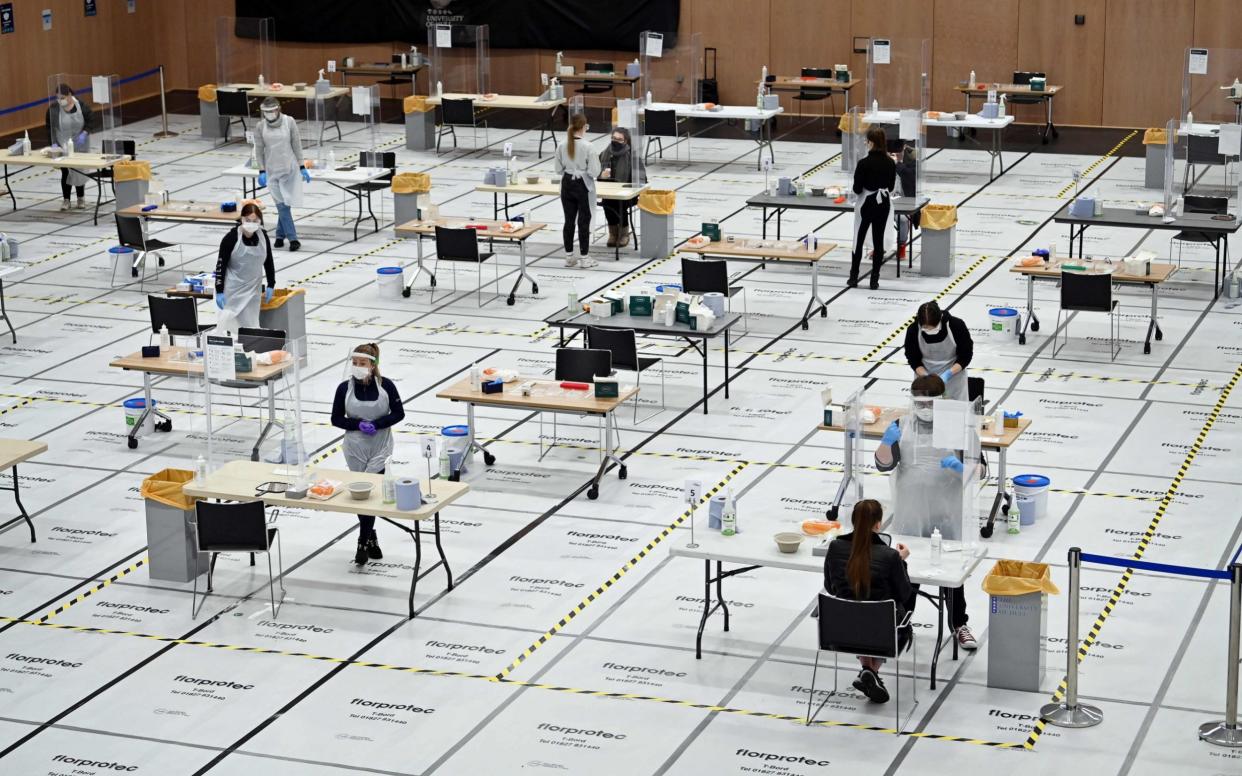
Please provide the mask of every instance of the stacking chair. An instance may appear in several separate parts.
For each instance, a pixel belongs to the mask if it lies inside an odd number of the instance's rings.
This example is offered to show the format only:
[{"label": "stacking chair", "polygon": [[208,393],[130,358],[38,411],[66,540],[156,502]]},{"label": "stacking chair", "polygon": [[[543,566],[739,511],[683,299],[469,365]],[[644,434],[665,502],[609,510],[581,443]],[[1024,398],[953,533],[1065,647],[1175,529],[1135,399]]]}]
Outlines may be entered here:
[{"label": "stacking chair", "polygon": [[[1184,200],[1184,212],[1191,213],[1216,215],[1228,213],[1228,197],[1185,195]],[[1169,256],[1172,256],[1172,250],[1175,240],[1178,244],[1177,261],[1180,269],[1182,260],[1182,246],[1187,243],[1209,244],[1219,250],[1222,237],[1221,233],[1214,233],[1191,230],[1182,230],[1170,238]],[[1214,154],[1215,140],[1210,138],[1199,138],[1189,137],[1190,140],[1207,140],[1211,142]],[[1187,168],[1191,167],[1188,161]]]},{"label": "stacking chair", "polygon": [[[586,330],[586,348],[595,348],[609,351],[611,355],[611,369],[635,372],[638,385],[641,389],[641,374],[659,363],[661,366],[661,408],[642,419],[648,420],[666,409],[666,371],[660,357],[640,357],[637,351],[635,331],[631,329],[616,329],[588,326]],[[635,394],[633,423],[639,423],[638,414],[639,395]]]},{"label": "stacking chair", "polygon": [[[1194,169],[1196,165],[1220,165],[1225,167],[1227,173],[1228,164],[1231,158],[1218,153],[1219,143],[1218,138],[1208,136],[1186,135],[1187,151],[1186,162],[1184,166],[1183,189],[1184,194],[1189,191],[1195,178]],[[1226,173],[1226,182],[1229,177]]]},{"label": "stacking chair", "polygon": [[[596,377],[607,377],[613,374],[611,355],[609,349],[589,348],[560,348],[556,349],[554,379],[559,382],[593,383]],[[539,437],[540,441],[540,461],[558,443],[557,413],[553,413],[553,441],[544,449],[543,416],[541,412]],[[601,459],[604,454],[602,424],[600,431],[601,443]]]},{"label": "stacking chair", "polygon": [[[119,245],[135,250],[130,270],[132,277],[140,277],[140,290],[145,290],[147,255],[152,253],[158,260],[152,279],[158,279],[159,267],[165,266],[165,260],[161,252],[176,247],[180,258],[179,267],[184,270],[183,254],[179,245],[148,238],[144,225],[139,217],[115,214]],[[122,254],[114,254],[114,262],[110,284],[115,289],[116,265],[117,260]]]},{"label": "stacking chair", "polygon": [[240,122],[243,137],[247,129],[246,120],[252,116],[250,109],[252,103],[246,91],[218,89],[217,94],[217,108],[219,116],[229,119],[225,125],[224,142],[228,143],[230,129],[234,121]]},{"label": "stacking chair", "polygon": [[[454,228],[435,226],[436,252],[435,276],[438,276],[438,264],[439,260],[476,264],[478,270],[476,296],[479,306],[483,306],[481,295],[482,287],[482,268],[484,263],[496,255],[492,252],[480,252],[479,247],[477,230],[466,228]],[[499,271],[498,264],[494,262],[496,296],[500,296],[499,283]],[[453,277],[453,294],[457,291],[455,271]],[[434,298],[434,286],[432,292]]]},{"label": "stacking chair", "polygon": [[[137,160],[135,140],[122,140],[106,139],[101,142],[101,153],[106,155],[113,154],[128,156],[132,160]],[[110,182],[115,196],[115,187],[114,170],[111,166],[98,171],[98,176],[102,179]]]},{"label": "stacking chair", "polygon": [[[898,622],[896,604],[893,600],[871,601],[858,601],[839,598],[821,591],[818,606],[818,646],[810,691],[808,696],[806,725],[811,725],[819,712],[832,696],[838,692],[839,654],[881,658],[895,661],[893,680],[895,692],[895,729],[903,730],[901,714],[901,655],[907,645],[911,647],[910,672],[909,676],[915,695],[914,702],[905,718],[907,722],[918,705],[916,669],[917,663],[911,626],[911,613],[907,613],[903,621]],[[820,655],[822,651],[833,652],[833,690],[812,710]]]},{"label": "stacking chair", "polygon": [[441,137],[451,133],[455,150],[457,146],[457,136],[454,128],[460,127],[473,129],[475,151],[479,149],[477,132],[480,125],[484,128],[485,147],[490,146],[487,122],[478,120],[475,110],[473,99],[442,99],[441,104],[441,123],[437,134],[436,149],[439,154]]},{"label": "stacking chair", "polygon": [[[251,328],[239,327],[237,331],[237,340],[246,352],[260,353],[283,349],[286,341],[286,331],[277,329]],[[241,380],[230,380],[217,383],[224,388],[231,388],[237,390],[239,419],[244,420],[245,412],[242,396],[242,390],[251,391],[267,390],[264,384]],[[260,434],[255,447],[256,453],[269,429],[265,428],[261,409],[258,416],[260,424]],[[283,424],[277,420],[275,424],[283,429]]]},{"label": "stacking chair", "polygon": [[1060,340],[1061,312],[1095,312],[1104,313],[1109,316],[1110,337],[1109,342],[1110,360],[1114,361],[1120,350],[1118,331],[1119,325],[1117,311],[1120,303],[1113,299],[1112,278],[1107,274],[1091,274],[1061,271],[1061,296],[1056,325],[1054,329],[1054,346],[1052,357],[1056,357],[1058,353],[1068,342],[1068,317],[1066,321],[1065,343],[1055,344]]},{"label": "stacking chair", "polygon": [[[355,222],[354,233],[354,239],[357,240],[357,232],[358,226],[362,219],[362,204],[365,197],[370,218],[378,231],[379,223],[372,209],[372,194],[388,189],[395,174],[397,165],[395,152],[372,151],[360,151],[358,164],[360,167],[383,168],[387,170],[386,174],[378,179],[350,185],[346,188],[358,198],[358,218]],[[383,199],[381,194],[380,200],[381,206],[381,217],[383,214]]]},{"label": "stacking chair", "polygon": [[[725,296],[728,312],[732,313],[732,298],[740,293],[743,298],[743,316],[746,320],[748,311],[747,298],[744,286],[730,285],[726,261],[714,259],[709,260],[683,257],[681,270],[683,291],[688,294],[699,295],[710,293],[719,293]],[[749,334],[748,320],[743,327],[743,334]]]},{"label": "stacking chair", "polygon": [[[674,138],[674,148],[682,141],[683,137],[678,130],[683,122],[679,122],[675,110],[657,110],[645,109],[643,116],[643,133],[646,137],[646,147],[644,151],[644,163],[650,163],[652,142],[656,144],[659,156],[662,160],[664,147],[662,139],[666,137]],[[689,143],[690,135],[689,125],[685,124],[687,128],[684,137],[687,150],[687,162],[691,162],[691,155]],[[680,162],[680,154],[678,149],[676,159]]]},{"label": "stacking chair", "polygon": [[285,590],[283,583],[283,559],[278,531],[273,525],[278,517],[278,510],[273,510],[271,520],[266,519],[265,504],[261,501],[234,503],[218,503],[199,500],[195,506],[195,518],[192,522],[195,546],[199,553],[211,553],[211,558],[208,569],[207,587],[202,604],[197,601],[198,575],[194,577],[192,596],[192,618],[196,618],[207,597],[213,590],[212,577],[217,556],[222,553],[249,553],[253,566],[255,553],[266,553],[269,567],[269,592],[273,617],[278,615],[279,607],[274,592],[277,579],[272,567],[271,548],[275,542],[280,573],[281,604],[284,600]]},{"label": "stacking chair", "polygon": [[148,294],[148,303],[152,334],[151,337],[158,335],[162,327],[166,326],[172,338],[178,336],[194,338],[196,345],[201,333],[215,328],[213,324],[202,325],[198,323],[196,299],[188,297],[167,297]]},{"label": "stacking chair", "polygon": [[[833,104],[833,110],[835,114],[835,100],[834,93],[831,88],[803,87],[792,99],[800,103],[811,102],[825,102],[831,100]],[[807,68],[803,67],[799,74],[804,77],[831,78],[833,73],[832,69],[815,67]],[[826,121],[826,111],[821,109],[821,127]]]}]

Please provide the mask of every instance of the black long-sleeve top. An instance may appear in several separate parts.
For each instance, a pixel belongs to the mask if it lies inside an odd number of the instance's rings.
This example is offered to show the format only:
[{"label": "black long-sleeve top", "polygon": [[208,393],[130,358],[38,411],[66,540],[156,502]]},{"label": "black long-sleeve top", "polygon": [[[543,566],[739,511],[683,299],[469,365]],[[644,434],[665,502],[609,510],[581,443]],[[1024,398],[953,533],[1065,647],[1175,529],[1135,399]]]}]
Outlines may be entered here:
[{"label": "black long-sleeve top", "polygon": [[846,571],[852,551],[853,533],[834,539],[830,544],[825,560],[825,588],[833,595],[846,599],[877,601],[892,599],[896,602],[899,610],[898,618],[903,618],[907,609],[912,605],[915,591],[910,581],[907,568],[898,550],[890,547],[877,534],[871,537],[870,567],[871,577],[870,589],[865,596],[852,589]]},{"label": "black long-sleeve top", "polygon": [[363,401],[374,401],[378,399],[381,387],[387,394],[389,403],[389,412],[380,418],[370,421],[379,429],[388,428],[404,420],[405,414],[401,398],[393,382],[387,378],[382,377],[379,381],[371,380],[365,382],[354,380],[346,380],[339,385],[334,398],[331,420],[333,426],[347,431],[358,430],[361,419],[347,417],[345,409],[346,392],[352,381],[356,399]]},{"label": "black long-sleeve top", "polygon": [[855,169],[853,189],[855,194],[862,194],[865,190],[878,191],[885,190],[890,192],[894,189],[896,182],[896,164],[886,153],[883,149],[874,149],[868,153],[866,157],[858,162]]},{"label": "black long-sleeve top", "polygon": [[[943,341],[947,335],[946,329],[951,332],[956,343],[957,353],[956,362],[964,368],[968,366],[973,358],[973,341],[968,329],[963,321],[945,312],[942,316],[942,328],[936,335],[925,335],[928,341],[934,343]],[[908,327],[905,337],[905,353],[908,364],[913,370],[923,365],[923,357],[921,349],[920,326],[917,321]]]},{"label": "black long-sleeve top", "polygon": [[[239,230],[234,228],[227,231],[221,243],[215,273],[215,288],[217,293],[224,293],[224,283],[226,271],[237,242]],[[264,260],[264,267],[267,283],[266,288],[275,288],[276,283],[274,261],[270,241],[265,230],[261,229],[250,237],[242,236],[242,240],[245,245],[253,247],[257,245],[260,238],[264,241],[266,248],[266,256]]]}]

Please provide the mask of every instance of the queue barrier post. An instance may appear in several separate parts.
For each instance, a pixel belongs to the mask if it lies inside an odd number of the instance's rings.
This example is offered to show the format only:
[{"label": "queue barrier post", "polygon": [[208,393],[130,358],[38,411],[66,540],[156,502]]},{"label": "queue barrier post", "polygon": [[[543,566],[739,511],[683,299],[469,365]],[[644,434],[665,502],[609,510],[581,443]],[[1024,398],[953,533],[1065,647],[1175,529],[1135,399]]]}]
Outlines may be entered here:
[{"label": "queue barrier post", "polygon": [[177,136],[178,132],[170,131],[168,127],[168,117],[166,105],[166,99],[164,73],[164,67],[162,64],[158,66],[160,86],[160,102],[161,108],[162,130],[153,134],[154,138],[164,138]]},{"label": "queue barrier post", "polygon": [[1066,676],[1066,688],[1062,702],[1045,704],[1041,709],[1041,717],[1050,725],[1068,728],[1083,728],[1095,726],[1104,720],[1102,712],[1098,707],[1078,703],[1078,658],[1083,649],[1080,645],[1078,631],[1080,588],[1080,575],[1082,559],[1081,548],[1071,547],[1068,554],[1069,575],[1068,618],[1066,644],[1067,657]]},{"label": "queue barrier post", "polygon": [[1198,735],[1199,739],[1215,745],[1235,748],[1242,747],[1242,731],[1238,725],[1239,653],[1240,630],[1242,630],[1242,564],[1234,562],[1230,567],[1230,603],[1225,715],[1224,720],[1206,723],[1200,726]]}]

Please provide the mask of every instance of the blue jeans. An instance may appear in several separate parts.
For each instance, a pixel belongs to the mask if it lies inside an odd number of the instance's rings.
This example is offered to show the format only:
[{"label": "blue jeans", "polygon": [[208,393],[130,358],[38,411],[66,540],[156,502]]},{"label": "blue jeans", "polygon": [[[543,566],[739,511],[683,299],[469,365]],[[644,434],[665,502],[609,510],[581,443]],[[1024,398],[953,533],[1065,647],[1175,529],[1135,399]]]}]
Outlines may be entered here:
[{"label": "blue jeans", "polygon": [[298,240],[290,207],[286,204],[277,203],[276,205],[278,216],[278,221],[276,229],[276,238],[287,238],[291,240]]}]

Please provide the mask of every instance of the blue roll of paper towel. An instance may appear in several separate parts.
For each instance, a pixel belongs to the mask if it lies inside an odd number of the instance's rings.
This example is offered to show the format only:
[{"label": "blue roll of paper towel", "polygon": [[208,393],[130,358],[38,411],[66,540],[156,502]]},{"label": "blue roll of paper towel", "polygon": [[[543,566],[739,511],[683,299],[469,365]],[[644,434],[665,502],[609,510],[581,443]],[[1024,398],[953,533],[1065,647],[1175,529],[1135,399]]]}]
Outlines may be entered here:
[{"label": "blue roll of paper towel", "polygon": [[414,478],[403,478],[397,480],[395,487],[396,503],[397,509],[403,511],[414,511],[422,505],[421,488],[418,480]]}]

